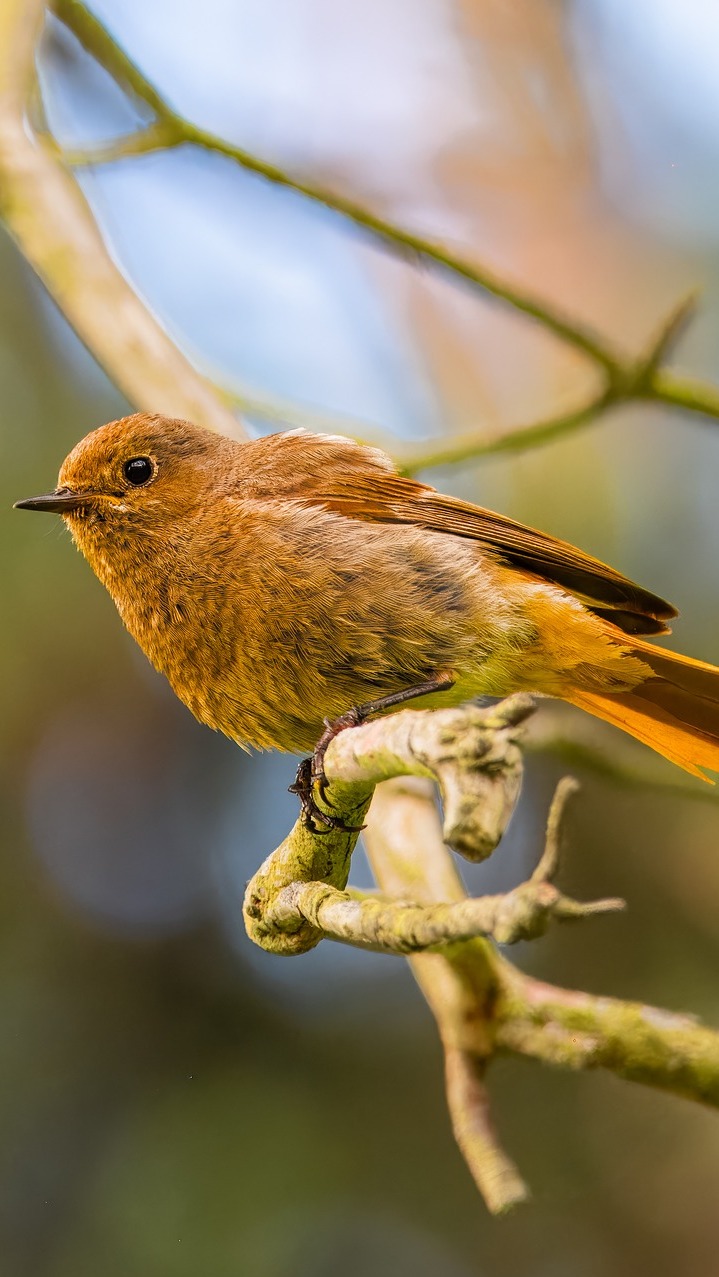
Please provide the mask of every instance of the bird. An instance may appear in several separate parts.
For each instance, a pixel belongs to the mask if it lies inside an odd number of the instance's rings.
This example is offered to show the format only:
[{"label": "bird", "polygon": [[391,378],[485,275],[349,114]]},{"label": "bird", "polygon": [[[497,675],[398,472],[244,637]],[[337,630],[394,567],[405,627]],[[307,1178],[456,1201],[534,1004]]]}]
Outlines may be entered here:
[{"label": "bird", "polygon": [[478,697],[502,697],[519,691],[561,699],[617,726],[696,777],[719,769],[719,667],[657,647],[650,639],[668,633],[674,606],[565,541],[401,475],[385,452],[344,437],[292,429],[249,441],[234,441],[188,421],[141,412],[103,425],[82,439],[63,462],[55,491],[15,503],[18,508],[60,514],[79,549],[112,597],[128,631],[196,718],[245,747],[317,754],[298,787],[309,824],[317,807],[307,792],[322,776],[321,754],[333,732],[414,699],[418,707],[453,706]]}]

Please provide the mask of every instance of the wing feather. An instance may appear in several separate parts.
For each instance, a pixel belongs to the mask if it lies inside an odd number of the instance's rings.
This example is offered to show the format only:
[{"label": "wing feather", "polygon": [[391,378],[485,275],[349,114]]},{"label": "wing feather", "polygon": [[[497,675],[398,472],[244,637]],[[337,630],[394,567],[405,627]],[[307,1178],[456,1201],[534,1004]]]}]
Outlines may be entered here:
[{"label": "wing feather", "polygon": [[[477,541],[509,564],[565,588],[598,613],[630,634],[656,634],[669,632],[666,622],[678,614],[671,604],[618,573],[615,569],[564,541],[489,510],[439,493],[427,484],[397,474],[384,453],[336,436],[316,436],[296,432],[268,437],[261,442],[274,463],[268,466],[259,486],[271,485],[271,492],[319,505],[346,517],[373,522],[410,524],[430,530]],[[276,469],[279,450],[284,454],[281,477]],[[293,463],[288,467],[287,452],[293,453]]]}]

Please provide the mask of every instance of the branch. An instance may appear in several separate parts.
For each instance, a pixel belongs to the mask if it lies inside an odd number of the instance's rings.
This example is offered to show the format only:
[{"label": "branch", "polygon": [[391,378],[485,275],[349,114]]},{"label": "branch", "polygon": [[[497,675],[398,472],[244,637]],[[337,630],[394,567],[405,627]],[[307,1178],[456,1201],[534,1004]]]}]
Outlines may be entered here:
[{"label": "branch", "polygon": [[138,408],[190,418],[228,433],[239,431],[236,419],[211,387],[193,368],[139,298],[110,257],[89,206],[72,177],[44,145],[39,145],[26,126],[26,108],[36,83],[34,56],[44,17],[43,0],[5,0],[0,7],[0,212],[19,246],[70,323],[116,384]]},{"label": "branch", "polygon": [[[407,955],[434,950],[481,936],[505,945],[540,937],[551,919],[566,921],[623,909],[624,901],[612,898],[582,904],[564,896],[551,882],[558,869],[558,828],[567,799],[578,786],[568,777],[558,787],[548,818],[546,848],[530,880],[505,894],[440,903],[431,908],[423,904],[340,890],[322,881],[294,881],[268,898],[261,914],[269,936],[275,932],[295,934],[307,924],[322,937],[389,954]],[[515,763],[504,724],[489,727],[499,745],[490,752],[484,748],[488,715],[480,725],[481,710],[470,714],[471,707],[457,713],[465,722],[452,724],[452,737],[459,746],[452,783],[461,789],[463,780],[469,796],[459,839],[470,859],[478,859],[470,838],[478,835],[481,858],[500,827],[495,813],[488,809],[490,835],[473,819],[481,809],[475,778],[491,769],[493,792],[504,789],[509,796],[501,814],[502,828],[508,823],[515,795]],[[441,784],[449,734],[435,714],[430,717],[408,713],[403,733],[408,746],[406,755],[399,757],[394,739],[387,742],[378,765],[379,747],[367,731],[359,743],[347,734],[354,758],[373,760],[363,770],[379,779],[390,771],[394,775],[421,774],[430,769]],[[345,767],[335,756],[333,763],[348,780],[353,770],[351,761]],[[426,740],[415,754],[414,739],[423,727]],[[517,721],[511,702],[503,707],[512,725]],[[430,743],[437,752],[437,763],[432,768]],[[445,839],[450,821],[445,817]]]},{"label": "branch", "polygon": [[[447,1100],[455,1136],[478,1188],[493,1214],[505,1211],[528,1198],[528,1190],[514,1164],[501,1147],[491,1119],[490,1104],[484,1078],[493,1050],[491,1011],[494,995],[494,957],[490,943],[478,938],[438,954],[419,954],[409,958],[412,970],[436,1021],[444,1051]],[[430,782],[409,777],[378,786],[368,818],[365,845],[375,877],[386,894],[402,897],[410,885],[416,900],[427,905],[443,901],[461,901],[467,897],[457,870],[445,847]]]},{"label": "branch", "polygon": [[[677,381],[660,365],[672,352],[676,343],[696,309],[696,295],[693,291],[672,310],[643,355],[637,360],[617,364],[613,374],[588,401],[574,410],[492,435],[484,431],[455,437],[441,445],[417,445],[404,451],[398,459],[398,467],[403,473],[412,474],[420,470],[467,460],[518,452],[544,445],[593,422],[613,408],[633,403],[651,401],[680,403],[679,399],[670,400],[672,389],[677,393]],[[694,403],[687,398],[681,406],[719,417],[719,391],[693,383],[686,383],[694,392]]]},{"label": "branch", "polygon": [[295,933],[307,923],[324,938],[342,942],[367,950],[403,955],[440,950],[448,944],[481,936],[505,944],[534,939],[544,934],[551,919],[574,920],[598,913],[613,912],[624,908],[624,901],[612,899],[581,903],[563,896],[546,877],[533,878],[506,894],[466,899],[453,904],[439,904],[431,909],[412,902],[398,902],[371,895],[362,898],[355,892],[341,891],[322,882],[294,882],[277,893],[262,912],[269,933]]},{"label": "branch", "polygon": [[[297,952],[314,946],[326,933],[316,910],[331,914],[350,943],[361,943],[359,927],[351,935],[347,921],[351,915],[375,918],[376,901],[344,897],[351,855],[376,785],[384,779],[407,775],[426,777],[437,782],[444,802],[443,837],[474,861],[485,858],[496,847],[509,820],[520,789],[521,756],[515,742],[518,730],[531,709],[531,699],[519,694],[488,710],[472,705],[429,713],[407,710],[342,733],[332,741],[325,756],[325,775],[330,785],[331,811],[337,810],[353,831],[313,832],[299,819],[287,839],[266,861],[248,885],[245,900],[246,922],[251,939],[274,952]],[[337,888],[336,892],[298,893],[298,886]]]},{"label": "branch", "polygon": [[[581,904],[564,896],[552,883],[558,868],[561,818],[576,782],[561,781],[550,810],[544,851],[531,879],[503,895],[468,899],[445,852],[445,840],[471,859],[484,859],[502,837],[518,795],[521,763],[516,740],[529,706],[525,697],[514,697],[491,708],[405,712],[341,733],[327,749],[326,764],[331,809],[354,826],[365,817],[375,785],[380,784],[369,815],[368,852],[383,895],[373,896],[346,889],[351,854],[358,833],[313,834],[300,822],[250,882],[245,899],[245,921],[251,938],[273,953],[295,954],[327,938],[387,953],[410,955],[418,979],[437,1020],[445,1051],[448,1099],[457,1138],[490,1209],[500,1212],[524,1198],[527,1189],[492,1132],[484,1075],[493,1055],[509,1051],[574,1068],[604,1067],[622,1076],[719,1107],[719,1035],[690,1019],[634,1004],[556,988],[527,977],[497,953],[490,939],[504,944],[541,935],[551,920],[578,919],[623,908],[623,901],[607,900]],[[439,783],[444,816],[441,831],[429,779]]]},{"label": "branch", "polygon": [[565,435],[574,433],[584,426],[594,422],[611,408],[617,406],[621,399],[617,394],[603,389],[583,405],[570,411],[527,424],[491,433],[485,430],[452,436],[440,443],[416,444],[395,452],[396,465],[401,473],[408,475],[445,465],[503,455],[519,453],[548,444]]},{"label": "branch", "polygon": [[62,153],[66,163],[75,167],[115,162],[127,157],[186,144],[194,145],[229,159],[266,180],[293,191],[343,217],[388,250],[415,263],[425,263],[520,311],[590,359],[600,373],[600,387],[588,401],[569,411],[497,434],[471,433],[448,444],[419,446],[398,457],[399,468],[408,474],[425,468],[520,451],[543,445],[595,421],[612,407],[635,402],[656,402],[719,419],[719,389],[702,382],[680,378],[662,366],[695,308],[695,294],[679,305],[645,355],[637,359],[625,357],[593,329],[546,302],[502,279],[487,267],[456,255],[443,245],[403,228],[335,191],[330,191],[293,175],[186,119],[172,107],[94,15],[78,0],[52,0],[56,15],[120,86],[150,108],[156,120],[132,135],[82,150],[71,149]]},{"label": "branch", "polygon": [[682,378],[665,369],[658,369],[653,379],[650,395],[644,397],[657,402],[714,418],[719,418],[719,389],[708,383],[692,379]]},{"label": "branch", "polygon": [[[538,320],[558,337],[586,354],[612,374],[618,366],[617,357],[605,342],[589,328],[563,315],[561,311],[498,278],[488,269],[457,257],[442,246],[398,226],[336,192],[331,192],[297,177],[186,119],[172,108],[139,68],[118,45],[104,25],[77,0],[53,0],[53,9],[57,16],[74,34],[86,50],[102,65],[121,87],[127,88],[151,108],[167,134],[166,146],[191,144],[233,160],[245,169],[336,212],[391,250],[434,265]],[[123,158],[130,139],[123,139],[83,153],[72,152],[72,162],[95,164]],[[157,137],[151,130],[145,132],[141,149],[157,150]]]},{"label": "branch", "polygon": [[515,1052],[552,1064],[573,1068],[605,1068],[621,1077],[719,1108],[719,1033],[702,1026],[691,1016],[672,1013],[655,1007],[558,988],[523,975],[508,963],[502,963],[500,974],[501,993],[496,1009],[496,1049]]}]

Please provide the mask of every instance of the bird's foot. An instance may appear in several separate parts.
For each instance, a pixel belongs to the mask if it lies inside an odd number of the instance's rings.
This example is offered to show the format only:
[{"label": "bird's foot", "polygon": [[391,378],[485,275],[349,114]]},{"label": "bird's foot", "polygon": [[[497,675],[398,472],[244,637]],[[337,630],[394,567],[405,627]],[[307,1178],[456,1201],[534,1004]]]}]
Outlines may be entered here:
[{"label": "bird's foot", "polygon": [[363,724],[372,716],[398,706],[418,697],[451,689],[455,682],[450,674],[444,673],[427,682],[352,708],[335,719],[324,719],[324,729],[316,744],[312,757],[302,760],[297,770],[295,781],[288,789],[300,798],[303,822],[313,833],[344,832],[359,832],[365,827],[347,825],[342,819],[320,809],[315,798],[315,789],[327,808],[333,806],[327,795],[328,782],[324,770],[324,760],[326,752],[333,739],[343,731]]},{"label": "bird's foot", "polygon": [[333,721],[325,720],[325,730],[319,740],[312,756],[302,760],[298,766],[295,781],[289,788],[289,792],[297,794],[301,804],[301,818],[306,828],[317,834],[325,834],[333,831],[342,832],[359,832],[365,827],[348,825],[341,817],[333,815],[319,807],[315,797],[315,787],[327,808],[333,806],[327,795],[328,782],[324,772],[324,756],[331,739],[346,727],[358,725],[361,719],[356,717],[354,710]]}]

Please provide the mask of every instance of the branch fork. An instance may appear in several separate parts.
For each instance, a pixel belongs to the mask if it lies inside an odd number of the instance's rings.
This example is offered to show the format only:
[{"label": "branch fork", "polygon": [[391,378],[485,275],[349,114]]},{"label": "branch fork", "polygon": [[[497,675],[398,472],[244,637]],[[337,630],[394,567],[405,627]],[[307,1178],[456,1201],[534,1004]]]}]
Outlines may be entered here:
[{"label": "branch fork", "polygon": [[[399,900],[345,890],[351,855],[360,830],[311,830],[299,819],[292,833],[249,882],[245,900],[245,916],[251,939],[275,953],[295,953],[327,938],[386,953],[416,953],[483,936],[505,945],[543,935],[551,919],[568,920],[622,908],[622,901],[607,900],[583,904],[565,897],[552,883],[558,867],[559,825],[566,802],[577,785],[567,778],[559,786],[551,808],[544,854],[530,879],[508,893],[429,905],[410,899]],[[532,708],[531,698],[519,694],[487,710],[474,705],[430,712],[405,711],[341,733],[329,745],[324,764],[330,809],[349,826],[361,825],[376,785],[391,778],[414,776],[435,781],[443,799],[443,840],[471,860],[484,860],[499,843],[514,810],[521,783],[521,758],[516,737]]]},{"label": "branch fork", "polygon": [[[308,924],[323,937],[379,952],[404,955],[441,950],[447,945],[483,936],[505,945],[542,936],[551,921],[577,920],[596,914],[624,909],[624,901],[612,898],[583,904],[563,895],[551,881],[558,868],[557,837],[559,814],[576,786],[570,778],[560,783],[551,809],[547,841],[542,858],[530,879],[507,893],[433,905],[340,889],[323,882],[295,882],[281,889],[273,899],[268,900],[263,913],[265,948],[273,932],[293,936]],[[278,952],[276,937],[272,937],[272,950]]]},{"label": "branch fork", "polygon": [[[361,928],[351,931],[348,910],[357,913],[357,901],[327,895],[327,887],[341,894],[347,885],[351,856],[377,784],[392,778],[412,776],[427,778],[439,785],[444,809],[444,840],[473,859],[484,859],[498,844],[515,806],[521,783],[521,756],[516,743],[517,732],[533,706],[529,697],[518,695],[487,711],[473,705],[427,713],[407,710],[340,733],[329,745],[324,759],[328,810],[341,817],[347,829],[310,830],[300,818],[286,840],[264,863],[248,884],[244,907],[246,926],[253,941],[274,952],[296,953],[315,946],[326,933],[317,922],[317,908],[336,912],[344,905],[341,938],[350,943],[361,943]],[[365,917],[376,916],[376,901],[364,901]],[[318,791],[317,800],[322,807],[325,797]]]},{"label": "branch fork", "polygon": [[[249,937],[268,951],[288,955],[305,952],[324,938],[408,958],[436,1019],[445,1053],[447,1097],[456,1138],[489,1209],[497,1214],[526,1199],[529,1190],[500,1144],[492,1124],[485,1075],[493,1056],[509,1051],[572,1068],[606,1067],[615,1073],[719,1107],[719,1036],[686,1016],[546,985],[523,974],[495,948],[541,936],[552,922],[575,921],[622,910],[621,899],[576,902],[555,887],[563,814],[578,784],[569,777],[559,783],[549,811],[544,849],[531,878],[505,894],[469,898],[445,849],[448,844],[471,860],[484,860],[500,842],[520,793],[522,765],[519,738],[533,704],[527,696],[515,696],[487,709],[469,704],[454,710],[404,711],[340,733],[328,748],[324,764],[332,810],[353,826],[368,822],[364,841],[381,890],[375,895],[346,886],[357,831],[312,832],[300,821],[249,882],[243,909]],[[442,818],[436,803],[437,786],[441,795]]]}]

